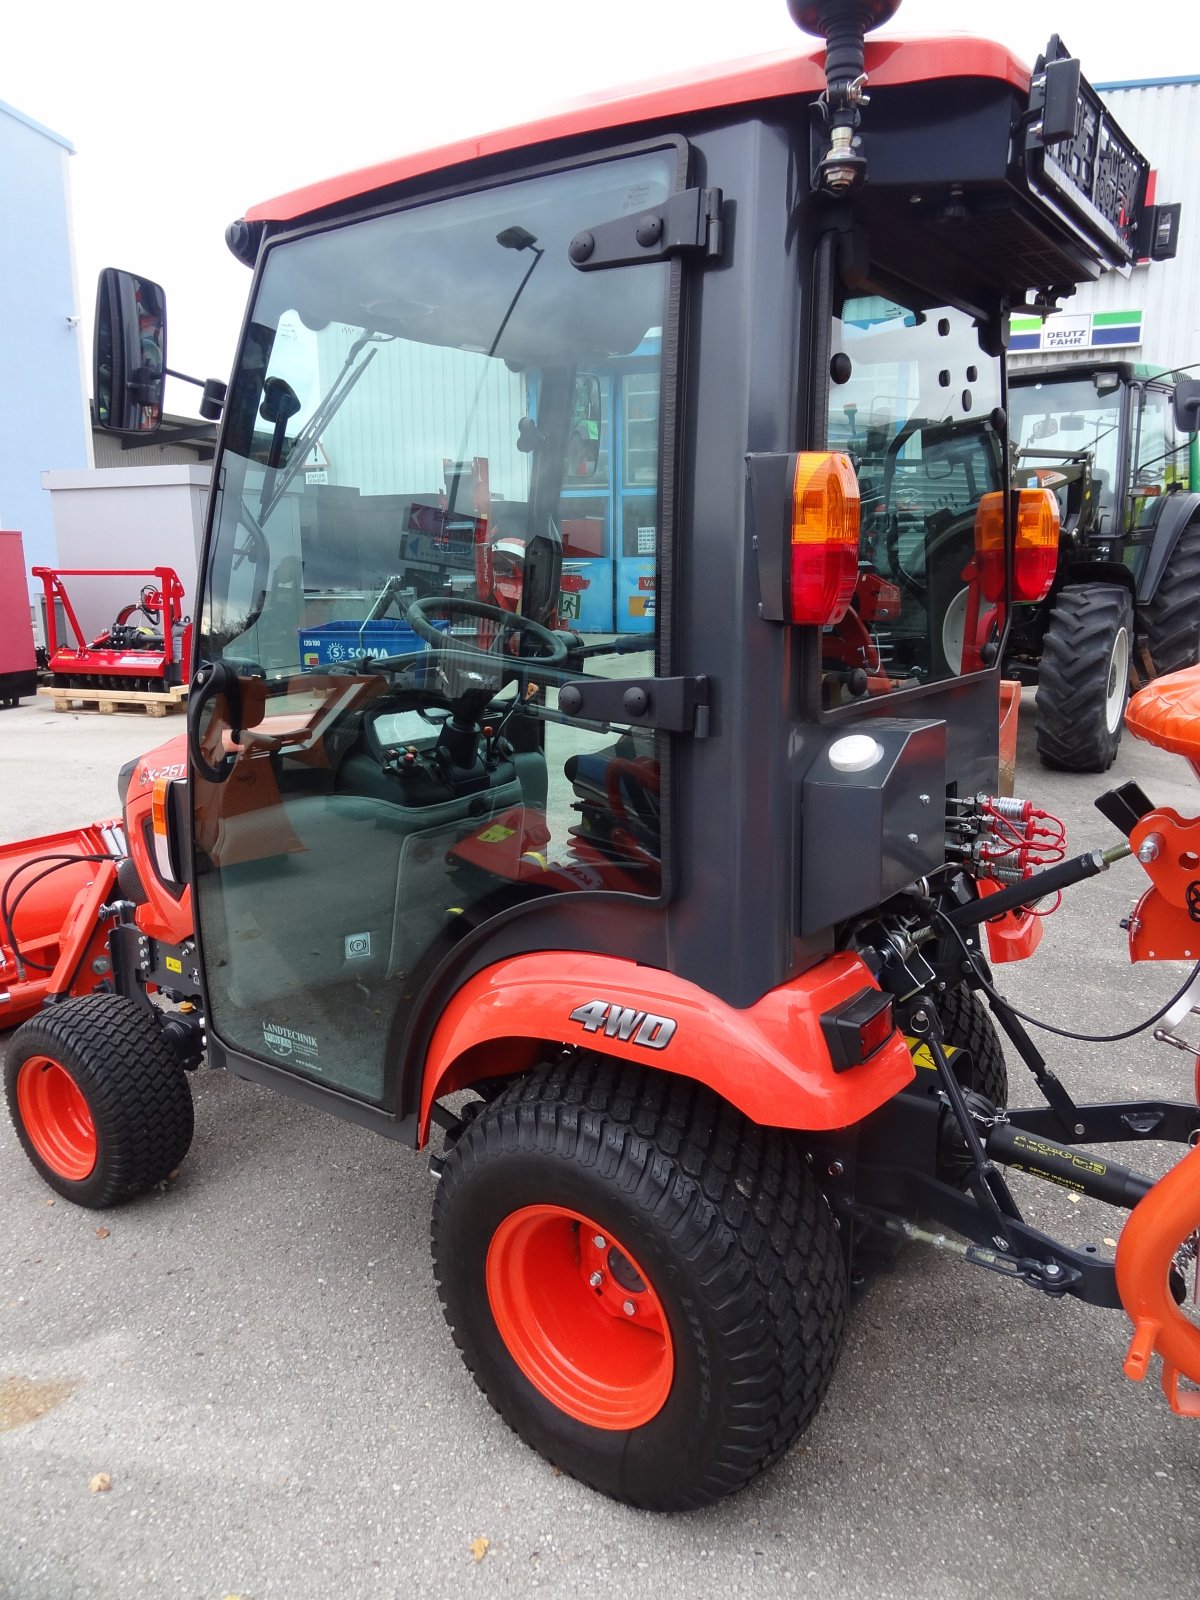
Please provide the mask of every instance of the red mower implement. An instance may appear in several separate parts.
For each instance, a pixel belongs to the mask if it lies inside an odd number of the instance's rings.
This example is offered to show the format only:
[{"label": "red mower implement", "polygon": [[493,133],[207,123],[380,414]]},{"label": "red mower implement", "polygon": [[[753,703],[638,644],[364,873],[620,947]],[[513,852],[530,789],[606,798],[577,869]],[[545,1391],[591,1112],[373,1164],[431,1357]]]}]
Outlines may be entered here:
[{"label": "red mower implement", "polygon": [[[49,664],[55,687],[127,689],[139,692],[164,691],[182,682],[191,656],[191,621],[181,613],[185,590],[173,569],[57,569],[34,567],[31,575],[41,579],[45,590]],[[69,578],[149,578],[156,582],[143,584],[137,600],[121,607],[111,625],[89,643],[62,579]],[[75,640],[73,645],[58,639],[56,616],[60,606]]]}]

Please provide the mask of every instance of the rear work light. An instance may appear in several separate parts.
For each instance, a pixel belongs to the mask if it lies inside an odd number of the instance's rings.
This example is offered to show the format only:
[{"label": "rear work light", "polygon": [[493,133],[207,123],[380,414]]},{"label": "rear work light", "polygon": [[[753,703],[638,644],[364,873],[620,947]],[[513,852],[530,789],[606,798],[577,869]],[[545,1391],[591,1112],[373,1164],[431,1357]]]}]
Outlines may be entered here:
[{"label": "rear work light", "polygon": [[860,512],[860,491],[851,463],[845,455],[833,452],[801,452],[796,458],[792,495],[788,585],[791,623],[829,625],[839,622],[849,607],[858,577]]},{"label": "rear work light", "polygon": [[[1060,523],[1058,502],[1053,493],[1046,488],[1027,488],[1016,491],[1014,512],[1016,529],[1013,565],[1013,590],[1011,598],[1014,602],[1036,603],[1049,593],[1057,567]],[[992,604],[1003,600],[1005,561],[1004,528],[1004,492],[995,490],[984,495],[978,505],[975,522],[975,544],[977,571],[983,598]]]}]

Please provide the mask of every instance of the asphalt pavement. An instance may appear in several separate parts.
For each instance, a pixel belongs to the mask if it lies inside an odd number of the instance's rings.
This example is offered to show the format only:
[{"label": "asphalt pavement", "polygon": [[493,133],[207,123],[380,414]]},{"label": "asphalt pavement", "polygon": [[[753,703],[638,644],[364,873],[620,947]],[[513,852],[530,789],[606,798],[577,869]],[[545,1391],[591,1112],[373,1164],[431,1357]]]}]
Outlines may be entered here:
[{"label": "asphalt pavement", "polygon": [[[433,1182],[424,1159],[373,1135],[204,1068],[194,1076],[197,1138],[171,1189],[102,1215],[54,1199],[25,1161],[5,1119],[0,1136],[0,1592],[15,1600],[147,1596],[198,1600],[477,1595],[796,1596],[920,1600],[1125,1592],[1150,1599],[1196,1593],[1200,1429],[1172,1415],[1155,1380],[1134,1386],[1120,1372],[1130,1330],[1124,1316],[1046,1297],[913,1245],[856,1305],[835,1381],[815,1425],[778,1466],[743,1494],[706,1511],[668,1518],[618,1507],[556,1472],[511,1435],[477,1392],[453,1349],[434,1294],[427,1241]],[[1033,962],[1000,969],[1003,990],[1025,1010],[1081,1032],[1109,1032],[1150,1014],[1182,979],[1180,966],[1130,966],[1118,921],[1146,881],[1133,862],[1069,891]],[[115,814],[115,772],[124,760],[179,731],[180,722],[53,712],[32,701],[0,713],[0,841]],[[1047,773],[1035,760],[1030,693],[1025,693],[1016,790],[1065,818],[1073,851],[1116,840],[1090,801],[1104,787],[1128,777],[1187,815],[1200,793],[1183,761],[1126,739],[1107,779]],[[1048,1040],[1047,1053],[1078,1099],[1191,1091],[1192,1059],[1141,1039],[1112,1046]],[[1031,1218],[1077,1242],[1113,1239],[1114,1214],[1026,1182]]]}]

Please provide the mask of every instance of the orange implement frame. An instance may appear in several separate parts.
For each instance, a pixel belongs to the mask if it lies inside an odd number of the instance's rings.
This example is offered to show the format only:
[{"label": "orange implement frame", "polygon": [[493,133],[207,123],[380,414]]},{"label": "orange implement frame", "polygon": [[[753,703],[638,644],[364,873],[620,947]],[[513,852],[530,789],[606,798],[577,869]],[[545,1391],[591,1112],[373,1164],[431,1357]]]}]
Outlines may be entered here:
[{"label": "orange implement frame", "polygon": [[1135,1328],[1124,1366],[1125,1375],[1138,1382],[1145,1377],[1151,1353],[1157,1352],[1163,1359],[1162,1386],[1172,1409],[1181,1415],[1200,1418],[1200,1392],[1180,1391],[1180,1377],[1200,1385],[1200,1329],[1183,1314],[1170,1291],[1171,1271],[1179,1246],[1200,1230],[1200,1146],[1183,1158],[1139,1203],[1122,1230],[1116,1258],[1117,1285],[1123,1305]]},{"label": "orange implement frame", "polygon": [[[1172,1277],[1180,1248],[1200,1236],[1200,1148],[1194,1148],[1141,1199],[1121,1232],[1115,1266],[1118,1292],[1135,1329],[1123,1370],[1135,1382],[1145,1378],[1151,1356],[1157,1352],[1163,1360],[1162,1387],[1173,1410],[1182,1415],[1200,1418],[1200,1392],[1180,1391],[1181,1377],[1200,1385],[1200,1328],[1185,1316],[1172,1293]],[[1130,960],[1200,960],[1200,819],[1189,819],[1164,806],[1144,814],[1131,832],[1130,844],[1154,885],[1143,896],[1129,922]],[[1157,679],[1132,698],[1125,717],[1130,731],[1147,742],[1185,757],[1200,776],[1200,666]],[[1195,1086],[1200,1095],[1200,1062]]]}]

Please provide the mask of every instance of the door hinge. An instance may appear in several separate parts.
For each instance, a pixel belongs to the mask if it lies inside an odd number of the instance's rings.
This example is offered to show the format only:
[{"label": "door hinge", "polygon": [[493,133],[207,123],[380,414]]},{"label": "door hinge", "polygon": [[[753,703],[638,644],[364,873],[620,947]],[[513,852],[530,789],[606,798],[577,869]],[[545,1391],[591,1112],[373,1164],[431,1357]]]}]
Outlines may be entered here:
[{"label": "door hinge", "polygon": [[604,222],[576,234],[568,247],[569,260],[580,271],[590,271],[665,259],[675,255],[698,252],[708,259],[719,259],[722,246],[722,191],[718,188],[695,188],[671,195],[663,205]]},{"label": "door hinge", "polygon": [[624,724],[706,737],[709,731],[708,680],[706,676],[668,678],[640,678],[620,680],[584,679],[562,684],[558,696],[558,709],[568,716],[597,722]]}]

